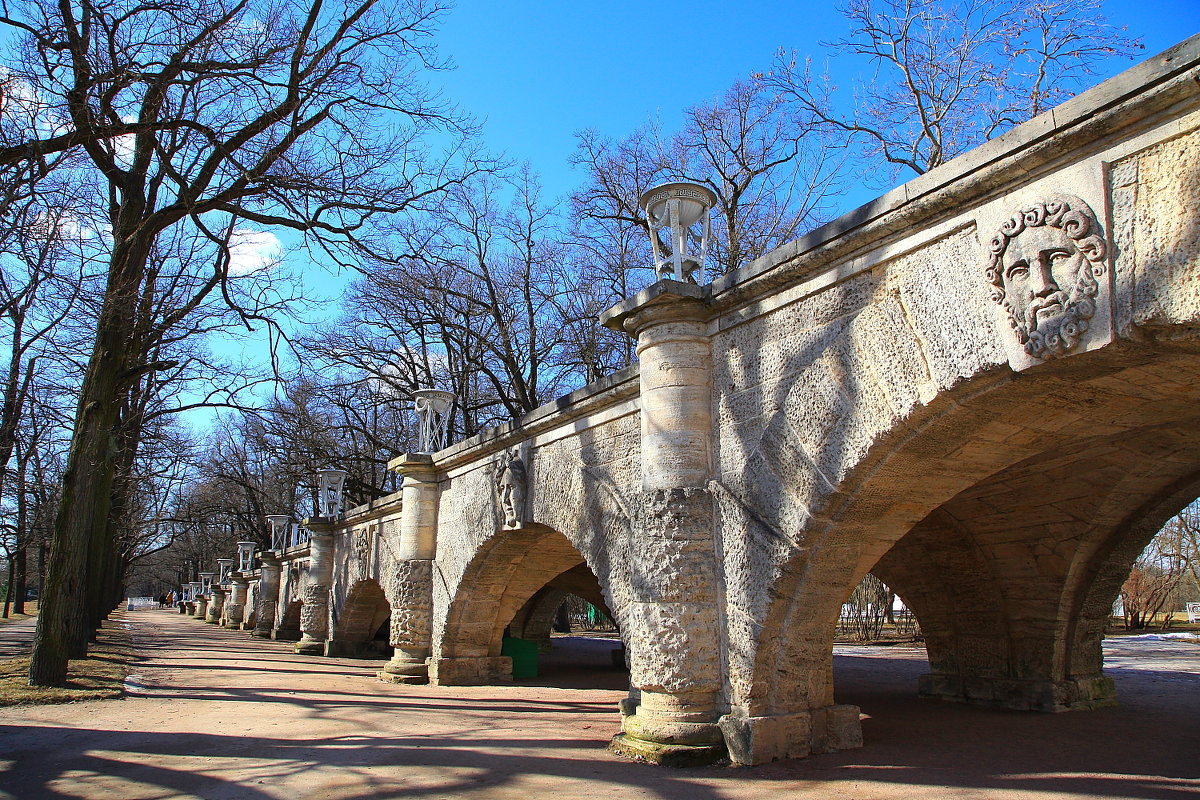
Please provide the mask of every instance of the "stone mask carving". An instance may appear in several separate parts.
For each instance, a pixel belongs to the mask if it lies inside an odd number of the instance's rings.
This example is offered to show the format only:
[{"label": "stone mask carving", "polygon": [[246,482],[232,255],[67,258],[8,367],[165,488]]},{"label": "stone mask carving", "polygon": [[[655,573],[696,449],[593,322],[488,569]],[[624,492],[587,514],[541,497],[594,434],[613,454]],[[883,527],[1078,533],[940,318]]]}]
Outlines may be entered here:
[{"label": "stone mask carving", "polygon": [[525,501],[527,486],[526,468],[520,456],[519,449],[514,448],[506,453],[504,463],[498,476],[496,484],[505,528],[518,528],[525,520]]},{"label": "stone mask carving", "polygon": [[1045,360],[1066,355],[1077,347],[1095,313],[1100,286],[1098,278],[1104,274],[1106,247],[1101,228],[1093,212],[1084,201],[1070,195],[1060,195],[1027,206],[1011,216],[992,238],[986,275],[993,288],[990,296],[1006,310],[1011,325],[1026,353],[1033,358]]}]

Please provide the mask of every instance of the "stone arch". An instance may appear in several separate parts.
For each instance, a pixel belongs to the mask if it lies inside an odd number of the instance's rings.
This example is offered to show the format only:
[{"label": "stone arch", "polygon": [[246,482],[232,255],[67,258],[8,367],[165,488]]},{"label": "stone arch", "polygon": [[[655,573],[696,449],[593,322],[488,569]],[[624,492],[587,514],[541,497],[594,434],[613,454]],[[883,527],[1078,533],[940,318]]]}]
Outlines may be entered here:
[{"label": "stone arch", "polygon": [[[1111,346],[1016,374],[998,370],[961,383],[917,410],[902,425],[875,440],[849,474],[808,511],[807,523],[778,573],[748,682],[733,685],[733,700],[746,714],[769,716],[833,705],[831,641],[840,604],[866,572],[873,569],[913,606],[931,640],[931,675],[958,675],[959,686],[925,686],[929,693],[1025,708],[1080,707],[1106,700],[1099,662],[1100,619],[1137,554],[1161,522],[1193,498],[1200,471],[1200,357],[1193,344]],[[989,683],[970,699],[963,676]],[[984,601],[971,603],[972,581]],[[984,633],[975,640],[966,631],[974,625]]]},{"label": "stone arch", "polygon": [[599,581],[581,553],[565,535],[544,525],[528,524],[519,529],[500,531],[481,546],[470,561],[450,604],[431,664],[431,680],[442,685],[504,681],[511,678],[511,663],[500,655],[504,631],[524,607],[537,595],[560,579],[567,585],[576,585],[583,574],[592,576],[594,591],[604,594]]},{"label": "stone arch", "polygon": [[558,576],[531,597],[514,617],[509,626],[512,635],[526,639],[548,643],[556,611],[570,595],[578,596],[600,609],[611,619],[612,615],[598,581],[586,564],[581,564]]},{"label": "stone arch", "polygon": [[388,618],[391,611],[388,601],[380,584],[375,579],[361,579],[350,586],[344,602],[338,611],[330,643],[330,654],[364,655],[371,650],[376,633]]},{"label": "stone arch", "polygon": [[570,593],[566,591],[548,584],[531,597],[515,616],[509,626],[510,634],[519,638],[538,642],[540,647],[549,647],[555,614]]},{"label": "stone arch", "polygon": [[301,636],[301,615],[304,603],[299,599],[288,602],[279,618],[279,622],[274,631],[272,638],[287,641],[298,641]]}]

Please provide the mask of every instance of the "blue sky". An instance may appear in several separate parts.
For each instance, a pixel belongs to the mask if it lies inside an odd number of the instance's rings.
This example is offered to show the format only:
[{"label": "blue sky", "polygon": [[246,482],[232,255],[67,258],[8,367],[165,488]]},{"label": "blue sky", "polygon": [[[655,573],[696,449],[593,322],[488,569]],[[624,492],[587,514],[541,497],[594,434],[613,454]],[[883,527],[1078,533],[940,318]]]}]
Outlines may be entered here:
[{"label": "blue sky", "polygon": [[[488,148],[527,163],[542,177],[546,200],[565,197],[584,180],[583,174],[569,165],[577,131],[592,127],[609,136],[622,137],[656,115],[667,132],[678,127],[683,109],[720,95],[737,79],[768,68],[780,46],[819,57],[821,41],[844,37],[848,26],[833,2],[709,2],[705,0],[612,1],[603,3],[541,2],[537,0],[462,0],[444,16],[438,41],[441,54],[453,60],[457,68],[433,76],[445,96],[484,122],[483,138]],[[1108,0],[1104,4],[1109,20],[1143,39],[1147,58],[1200,31],[1200,0]],[[304,277],[308,297],[316,302],[303,316],[316,325],[334,319],[339,313],[337,301],[351,275],[334,275],[306,261],[304,251],[292,250],[287,258]],[[234,341],[213,341],[216,349],[256,350],[263,347],[253,336],[234,335]],[[841,200],[840,211],[847,211],[875,197],[879,191],[863,188]],[[1131,66],[1136,61],[1112,59],[1096,83]],[[849,86],[855,76],[834,74],[840,84]]]},{"label": "blue sky", "polygon": [[[576,131],[590,127],[612,136],[623,136],[655,115],[669,132],[677,126],[682,109],[717,96],[737,79],[768,68],[779,47],[820,56],[819,42],[843,37],[848,27],[835,2],[721,2],[670,0],[590,3],[525,0],[462,0],[443,18],[440,51],[457,64],[456,70],[436,76],[448,97],[485,121],[484,138],[488,146],[529,164],[542,176],[548,198],[568,194],[584,177],[568,165]],[[1200,31],[1200,0],[1108,0],[1103,4],[1109,21],[1144,39],[1146,58]],[[1096,82],[1126,69],[1135,61],[1112,59]],[[848,200],[845,210],[871,198],[872,193]],[[845,86],[853,76],[835,75]]]}]

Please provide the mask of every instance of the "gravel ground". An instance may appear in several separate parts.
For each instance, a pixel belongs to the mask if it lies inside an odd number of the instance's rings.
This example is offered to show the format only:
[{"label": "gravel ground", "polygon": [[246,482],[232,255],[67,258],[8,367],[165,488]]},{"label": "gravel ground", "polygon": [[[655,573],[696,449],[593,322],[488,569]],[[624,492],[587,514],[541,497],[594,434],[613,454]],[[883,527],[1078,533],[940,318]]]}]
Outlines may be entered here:
[{"label": "gravel ground", "polygon": [[917,677],[925,668],[922,649],[839,647],[835,670],[840,700],[863,707],[864,749],[751,768],[666,769],[624,761],[603,749],[618,725],[614,705],[623,694],[624,674],[605,667],[612,640],[573,639],[543,661],[543,678],[507,687],[405,687],[382,683],[372,676],[382,661],[296,657],[287,643],[263,641],[162,610],[125,612],[118,621],[132,625],[141,653],[124,700],[0,709],[0,798],[250,798],[489,798],[678,798],[692,800],[771,798],[973,798],[1200,798],[1200,643],[1184,640],[1114,639],[1105,650],[1122,699],[1120,708],[1056,715],[1022,714],[919,701],[913,696]]}]

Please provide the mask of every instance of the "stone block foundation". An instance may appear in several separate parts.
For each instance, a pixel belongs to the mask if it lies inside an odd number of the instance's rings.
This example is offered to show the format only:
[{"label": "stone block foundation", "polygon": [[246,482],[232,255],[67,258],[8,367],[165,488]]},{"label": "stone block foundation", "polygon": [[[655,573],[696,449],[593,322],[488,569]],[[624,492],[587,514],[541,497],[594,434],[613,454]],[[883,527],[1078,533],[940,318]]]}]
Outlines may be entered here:
[{"label": "stone block foundation", "polygon": [[761,764],[780,759],[803,758],[810,755],[859,748],[863,745],[859,707],[850,705],[835,705],[808,711],[779,715],[753,717],[731,714],[721,717],[719,724],[732,763],[742,765]]},{"label": "stone block foundation", "polygon": [[506,656],[499,657],[467,657],[430,659],[428,671],[429,682],[435,685],[449,686],[456,685],[484,685],[512,681],[512,660]]},{"label": "stone block foundation", "polygon": [[973,677],[928,673],[919,678],[919,695],[926,698],[1016,710],[1053,712],[1091,709],[1117,705],[1116,690],[1112,678],[1104,675],[1069,679],[1065,681],[1025,680],[1005,678]]}]

